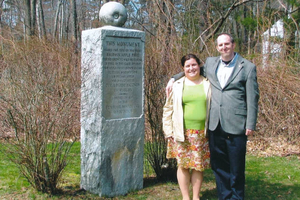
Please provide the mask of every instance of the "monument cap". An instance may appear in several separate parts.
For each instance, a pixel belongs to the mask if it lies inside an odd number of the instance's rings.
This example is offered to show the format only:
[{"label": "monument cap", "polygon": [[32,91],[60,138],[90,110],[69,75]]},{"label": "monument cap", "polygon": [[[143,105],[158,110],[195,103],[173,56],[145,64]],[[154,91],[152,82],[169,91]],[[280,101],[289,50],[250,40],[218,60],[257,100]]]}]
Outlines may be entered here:
[{"label": "monument cap", "polygon": [[120,3],[116,2],[108,2],[103,5],[100,10],[99,15],[100,20],[106,25],[116,26],[118,27],[122,27],[125,23],[127,19],[127,11],[125,7]]}]

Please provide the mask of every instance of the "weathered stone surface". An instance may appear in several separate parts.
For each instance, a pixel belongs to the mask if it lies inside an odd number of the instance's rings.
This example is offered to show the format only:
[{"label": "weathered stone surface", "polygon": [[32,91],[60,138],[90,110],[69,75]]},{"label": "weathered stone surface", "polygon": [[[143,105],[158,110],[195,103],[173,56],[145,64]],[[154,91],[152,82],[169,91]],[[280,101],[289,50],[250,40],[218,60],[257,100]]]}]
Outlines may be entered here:
[{"label": "weathered stone surface", "polygon": [[140,31],[110,26],[106,26],[101,28],[91,30],[83,31],[82,36],[82,83],[81,106],[81,187],[86,190],[101,196],[107,196],[111,197],[119,195],[123,195],[133,190],[141,189],[143,186],[143,158],[144,136],[144,111],[143,107],[144,97],[143,93],[144,71],[144,47],[145,33]]}]

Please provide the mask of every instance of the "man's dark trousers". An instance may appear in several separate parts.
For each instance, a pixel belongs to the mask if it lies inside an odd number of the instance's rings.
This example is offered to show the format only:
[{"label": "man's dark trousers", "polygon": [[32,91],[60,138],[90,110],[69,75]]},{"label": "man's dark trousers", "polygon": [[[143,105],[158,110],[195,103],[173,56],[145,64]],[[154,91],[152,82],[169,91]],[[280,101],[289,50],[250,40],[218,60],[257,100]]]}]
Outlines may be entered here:
[{"label": "man's dark trousers", "polygon": [[215,175],[218,192],[218,196],[219,200],[223,200],[244,199],[245,181],[245,160],[246,150],[247,136],[243,134],[244,135],[235,135],[227,133],[224,131],[219,123],[218,127],[213,131],[209,131],[209,137],[211,160],[211,167]]}]

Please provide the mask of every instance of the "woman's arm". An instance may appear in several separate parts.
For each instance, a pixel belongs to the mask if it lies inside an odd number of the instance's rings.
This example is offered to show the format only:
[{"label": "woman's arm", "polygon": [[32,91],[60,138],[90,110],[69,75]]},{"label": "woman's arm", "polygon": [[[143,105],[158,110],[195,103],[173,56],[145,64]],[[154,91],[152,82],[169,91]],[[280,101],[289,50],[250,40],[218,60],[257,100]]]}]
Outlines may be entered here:
[{"label": "woman's arm", "polygon": [[163,108],[163,120],[162,118],[163,124],[163,128],[164,134],[166,138],[174,136],[173,135],[173,122],[172,118],[173,112],[173,93],[172,91],[167,99],[165,104]]}]

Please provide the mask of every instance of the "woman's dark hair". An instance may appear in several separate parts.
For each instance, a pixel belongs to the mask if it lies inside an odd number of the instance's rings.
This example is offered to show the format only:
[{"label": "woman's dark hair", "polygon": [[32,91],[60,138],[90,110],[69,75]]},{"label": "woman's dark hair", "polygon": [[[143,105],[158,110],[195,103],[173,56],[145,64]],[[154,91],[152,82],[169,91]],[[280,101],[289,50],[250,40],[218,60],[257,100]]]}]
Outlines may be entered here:
[{"label": "woman's dark hair", "polygon": [[196,55],[192,54],[188,54],[186,55],[181,58],[181,63],[182,67],[184,67],[185,62],[190,59],[192,58],[195,59],[199,66],[201,66],[202,62],[200,60]]}]

